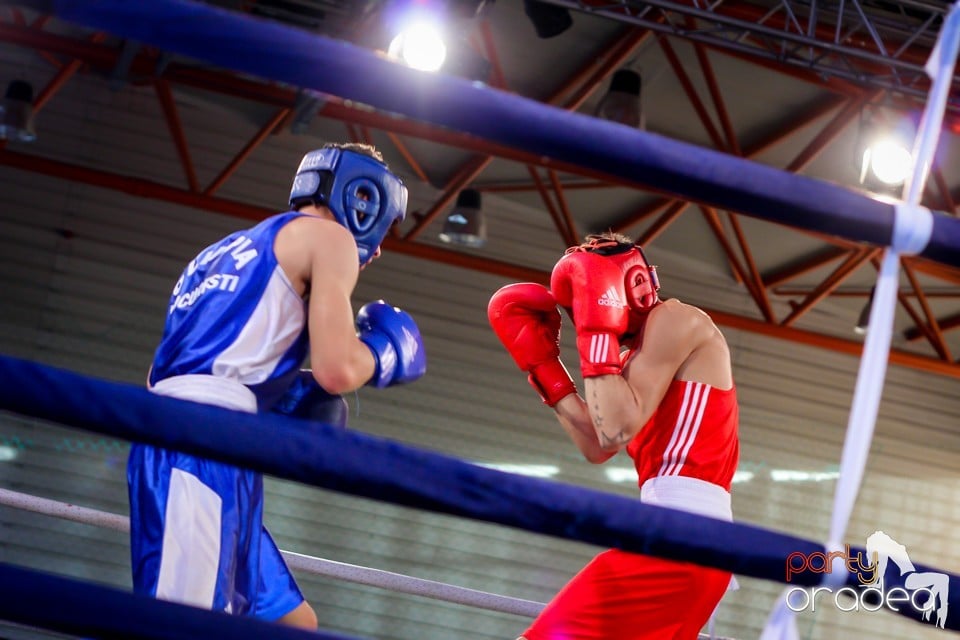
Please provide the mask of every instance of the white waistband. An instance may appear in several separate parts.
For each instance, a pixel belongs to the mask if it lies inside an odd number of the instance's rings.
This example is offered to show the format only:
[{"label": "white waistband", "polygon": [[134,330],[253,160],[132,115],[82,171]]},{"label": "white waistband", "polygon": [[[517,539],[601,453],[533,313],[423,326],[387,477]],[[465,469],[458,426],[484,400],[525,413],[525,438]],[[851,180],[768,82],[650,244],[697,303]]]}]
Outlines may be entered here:
[{"label": "white waistband", "polygon": [[187,374],[168,378],[158,381],[149,390],[159,395],[197,402],[250,413],[257,413],[257,399],[253,392],[243,384],[231,379],[209,375],[193,374]]},{"label": "white waistband", "polygon": [[[641,487],[641,501],[645,503],[672,508],[728,521],[732,521],[731,494],[718,485],[694,478],[679,476],[658,476],[646,480]],[[735,591],[740,588],[735,576],[731,576],[727,591]]]},{"label": "white waistband", "polygon": [[672,476],[659,476],[647,479],[641,486],[641,501],[645,503],[672,508],[728,521],[732,521],[731,495],[724,488],[712,483],[690,477]]}]

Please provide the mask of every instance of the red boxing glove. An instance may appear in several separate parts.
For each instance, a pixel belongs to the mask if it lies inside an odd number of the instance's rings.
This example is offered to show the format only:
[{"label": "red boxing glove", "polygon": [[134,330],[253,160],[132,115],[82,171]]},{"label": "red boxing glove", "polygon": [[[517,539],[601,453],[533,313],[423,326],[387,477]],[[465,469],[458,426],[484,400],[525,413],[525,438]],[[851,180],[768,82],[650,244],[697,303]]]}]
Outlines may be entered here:
[{"label": "red boxing glove", "polygon": [[575,250],[567,253],[556,263],[551,276],[551,288],[558,304],[570,310],[577,332],[577,345],[580,356],[581,372],[584,378],[622,373],[619,339],[628,329],[631,311],[627,302],[624,273],[619,264],[605,256],[589,251]]},{"label": "red boxing glove", "polygon": [[573,381],[559,358],[560,352],[559,347],[561,316],[555,299],[547,288],[535,283],[518,283],[503,287],[493,294],[488,305],[488,318],[491,326],[520,369],[529,373],[528,380],[546,404],[553,407],[562,398],[577,391]]}]

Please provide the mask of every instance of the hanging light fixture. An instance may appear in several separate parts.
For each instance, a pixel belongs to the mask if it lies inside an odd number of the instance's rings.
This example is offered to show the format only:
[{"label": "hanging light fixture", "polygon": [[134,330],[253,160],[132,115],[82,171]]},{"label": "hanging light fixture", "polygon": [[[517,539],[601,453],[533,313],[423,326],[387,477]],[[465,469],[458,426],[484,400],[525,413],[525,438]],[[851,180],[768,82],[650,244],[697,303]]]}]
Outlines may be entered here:
[{"label": "hanging light fixture", "polygon": [[388,56],[401,60],[410,67],[424,71],[438,71],[446,60],[447,48],[439,27],[436,23],[425,18],[411,20],[394,38],[389,45]]},{"label": "hanging light fixture", "polygon": [[869,293],[868,298],[861,311],[856,326],[855,324],[854,331],[859,335],[864,335],[867,333],[869,325],[869,318],[872,310],[872,306],[875,292],[875,287],[872,287]]},{"label": "hanging light fixture", "polygon": [[608,92],[599,102],[595,113],[597,117],[641,129],[645,128],[644,119],[640,103],[642,81],[639,73],[629,69],[621,69],[614,72]]},{"label": "hanging light fixture", "polygon": [[898,118],[896,122],[888,125],[881,122],[875,113],[861,118],[857,155],[860,183],[870,189],[886,191],[895,191],[903,185],[913,166],[912,148],[916,133],[913,121],[906,117]]},{"label": "hanging light fixture", "polygon": [[551,38],[559,35],[568,30],[573,25],[573,19],[568,9],[535,0],[524,0],[524,11],[533,25],[538,36],[543,39]]},{"label": "hanging light fixture", "polygon": [[21,80],[12,80],[8,86],[0,110],[0,139],[23,142],[33,142],[36,138],[36,132],[34,126],[33,99],[33,88],[28,82]]},{"label": "hanging light fixture", "polygon": [[456,203],[445,221],[443,229],[439,236],[440,240],[447,243],[477,248],[485,244],[487,238],[486,223],[481,206],[481,193],[474,189],[463,189],[458,195]]},{"label": "hanging light fixture", "polygon": [[384,26],[393,36],[387,49],[388,56],[418,70],[453,74],[473,80],[488,82],[492,64],[471,46],[465,36],[471,24],[486,8],[487,0],[394,0],[388,4],[383,18]]}]

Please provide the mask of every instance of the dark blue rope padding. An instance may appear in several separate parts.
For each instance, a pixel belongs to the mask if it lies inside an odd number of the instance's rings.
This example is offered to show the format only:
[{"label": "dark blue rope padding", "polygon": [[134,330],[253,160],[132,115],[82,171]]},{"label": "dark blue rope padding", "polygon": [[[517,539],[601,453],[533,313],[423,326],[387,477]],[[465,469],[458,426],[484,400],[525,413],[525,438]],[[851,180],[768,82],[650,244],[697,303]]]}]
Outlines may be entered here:
[{"label": "dark blue rope padding", "polygon": [[[422,72],[394,63],[368,50],[274,22],[186,0],[153,0],[144,3],[125,0],[52,0],[53,10],[61,18],[231,69],[363,103],[385,111],[471,134],[549,160],[556,168],[577,167],[643,184],[656,190],[795,227],[882,246],[891,245],[895,207],[833,183],[793,174],[747,160],[547,105],[459,78]],[[932,238],[920,255],[960,267],[960,221],[942,214],[935,216]]]},{"label": "dark blue rope padding", "polygon": [[[306,422],[271,414],[247,414],[159,396],[139,387],[92,378],[16,358],[0,356],[0,408],[127,440],[153,444],[219,460],[310,485],[410,507],[506,525],[537,533],[724,569],[740,575],[785,582],[786,559],[792,552],[809,553],[825,551],[820,543],[750,525],[721,521],[672,509],[642,504],[636,499],[547,480],[505,473],[384,439],[315,422]],[[806,571],[792,576],[790,585],[816,586],[823,576]],[[950,575],[950,610],[960,611],[960,577]],[[889,574],[885,583],[890,588],[904,585],[902,576]],[[948,617],[947,628],[960,629],[960,615]],[[919,620],[919,613],[901,607],[902,614]],[[856,587],[858,579],[850,573],[846,584]],[[917,571],[937,571],[918,566]]]}]

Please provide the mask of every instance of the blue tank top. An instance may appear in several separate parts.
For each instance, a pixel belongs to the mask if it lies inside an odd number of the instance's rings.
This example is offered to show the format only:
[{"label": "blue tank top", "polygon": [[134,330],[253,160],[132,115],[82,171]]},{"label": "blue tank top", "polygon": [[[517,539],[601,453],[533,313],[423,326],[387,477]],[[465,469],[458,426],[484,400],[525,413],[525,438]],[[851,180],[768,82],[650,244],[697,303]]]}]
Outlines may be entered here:
[{"label": "blue tank top", "polygon": [[236,232],[203,250],[186,267],[175,286],[169,302],[163,335],[154,357],[150,378],[151,384],[169,377],[187,374],[205,374],[232,379],[250,387],[257,396],[260,408],[265,409],[282,393],[302,364],[308,352],[307,305],[294,289],[278,262],[273,249],[276,235],[284,225],[303,213],[288,212],[270,217],[251,229]]}]

